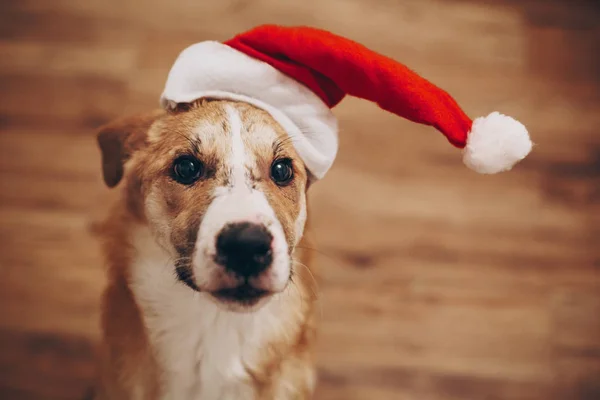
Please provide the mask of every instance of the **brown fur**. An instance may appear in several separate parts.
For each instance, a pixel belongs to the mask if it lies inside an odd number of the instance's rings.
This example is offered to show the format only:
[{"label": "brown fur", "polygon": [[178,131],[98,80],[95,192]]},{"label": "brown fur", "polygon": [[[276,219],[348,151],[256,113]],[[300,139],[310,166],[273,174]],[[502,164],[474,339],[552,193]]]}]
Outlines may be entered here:
[{"label": "brown fur", "polygon": [[[101,129],[98,138],[103,155],[103,172],[105,181],[110,188],[122,181],[122,196],[111,212],[103,227],[101,236],[107,261],[109,282],[104,294],[102,325],[104,338],[99,399],[159,399],[161,391],[161,372],[149,343],[140,308],[130,288],[131,241],[132,229],[138,224],[149,225],[147,204],[150,198],[167,216],[169,236],[160,239],[171,242],[182,254],[189,253],[202,217],[212,200],[211,194],[215,186],[224,186],[229,178],[220,164],[229,150],[222,139],[228,130],[224,107],[225,103],[237,108],[246,131],[244,138],[246,145],[252,147],[257,161],[250,173],[269,201],[282,225],[290,248],[296,243],[294,222],[299,212],[299,194],[307,189],[307,174],[304,166],[281,127],[266,112],[242,103],[204,100],[172,113],[156,112],[120,120]],[[293,269],[293,280],[304,301],[290,301],[290,315],[298,315],[294,330],[275,336],[264,350],[259,363],[249,371],[254,381],[257,399],[280,398],[283,382],[299,388],[304,398],[309,397],[310,388],[306,386],[306,370],[312,366],[311,351],[314,333],[314,306],[316,289],[306,251],[297,248],[294,258],[304,265]],[[274,130],[279,138],[278,156],[292,158],[296,178],[290,186],[280,187],[270,180],[270,167],[274,154],[273,146],[253,143],[252,136],[267,128]],[[205,177],[189,188],[173,181],[169,173],[173,160],[184,153],[200,157],[205,167]],[[200,124],[205,124],[210,132],[199,141],[189,133]],[[305,238],[298,248],[306,247]]]}]

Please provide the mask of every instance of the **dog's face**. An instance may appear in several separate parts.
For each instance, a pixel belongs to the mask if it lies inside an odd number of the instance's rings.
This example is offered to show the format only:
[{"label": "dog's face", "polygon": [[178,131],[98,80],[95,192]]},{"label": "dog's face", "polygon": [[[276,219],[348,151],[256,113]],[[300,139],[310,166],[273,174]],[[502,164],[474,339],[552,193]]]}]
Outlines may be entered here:
[{"label": "dog's face", "polygon": [[272,294],[284,290],[291,276],[291,255],[303,233],[306,215],[307,172],[289,137],[268,113],[245,103],[204,100],[172,113],[159,113],[118,121],[102,129],[98,137],[103,156],[104,179],[109,186],[114,186],[123,178],[124,194],[128,211],[139,222],[148,225],[158,245],[168,251],[173,260],[173,275],[192,290],[199,291],[229,309],[246,310],[261,306]]}]

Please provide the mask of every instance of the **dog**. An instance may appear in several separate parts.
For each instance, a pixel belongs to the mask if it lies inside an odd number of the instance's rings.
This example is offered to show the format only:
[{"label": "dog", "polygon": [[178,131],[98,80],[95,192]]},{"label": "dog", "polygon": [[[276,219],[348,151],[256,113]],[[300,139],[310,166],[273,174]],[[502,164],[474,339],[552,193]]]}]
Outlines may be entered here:
[{"label": "dog", "polygon": [[316,281],[311,270],[310,243],[304,235],[307,217],[307,191],[311,183],[310,175],[283,128],[266,112],[245,102],[205,98],[169,111],[155,111],[114,121],[100,128],[97,138],[101,152],[103,178],[108,187],[119,187],[119,196],[100,229],[101,244],[106,259],[108,280],[102,299],[102,339],[97,400],[296,399],[311,398],[316,380],[314,361]]}]

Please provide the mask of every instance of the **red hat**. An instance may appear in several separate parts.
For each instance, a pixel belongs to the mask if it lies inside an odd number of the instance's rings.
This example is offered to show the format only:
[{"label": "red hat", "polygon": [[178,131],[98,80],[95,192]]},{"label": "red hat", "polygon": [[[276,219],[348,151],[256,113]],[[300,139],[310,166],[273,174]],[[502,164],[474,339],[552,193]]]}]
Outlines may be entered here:
[{"label": "red hat", "polygon": [[350,40],[319,29],[304,27],[285,27],[265,24],[222,43],[202,42],[191,46],[182,52],[171,69],[160,103],[167,108],[206,97],[242,100],[267,110],[286,130],[307,167],[316,178],[321,178],[331,166],[338,148],[337,123],[330,109],[339,103],[346,94],[375,102],[382,108],[411,121],[435,127],[455,146],[463,149],[463,161],[470,168],[480,173],[496,173],[510,169],[530,152],[532,145],[526,128],[516,120],[496,112],[472,121],[449,94],[393,59],[386,57]]}]

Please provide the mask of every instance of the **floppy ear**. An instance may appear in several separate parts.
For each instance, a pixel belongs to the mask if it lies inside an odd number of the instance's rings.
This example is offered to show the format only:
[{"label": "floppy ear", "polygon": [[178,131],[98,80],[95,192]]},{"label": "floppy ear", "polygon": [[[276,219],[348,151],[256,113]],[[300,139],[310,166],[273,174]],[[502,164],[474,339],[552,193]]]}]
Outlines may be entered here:
[{"label": "floppy ear", "polygon": [[118,184],[122,178],[124,173],[124,164],[131,156],[133,152],[143,147],[147,141],[147,133],[151,126],[157,118],[164,114],[164,111],[154,111],[156,112],[122,118],[101,127],[97,135],[97,139],[102,155],[102,168],[104,180],[107,186],[112,188]]}]

